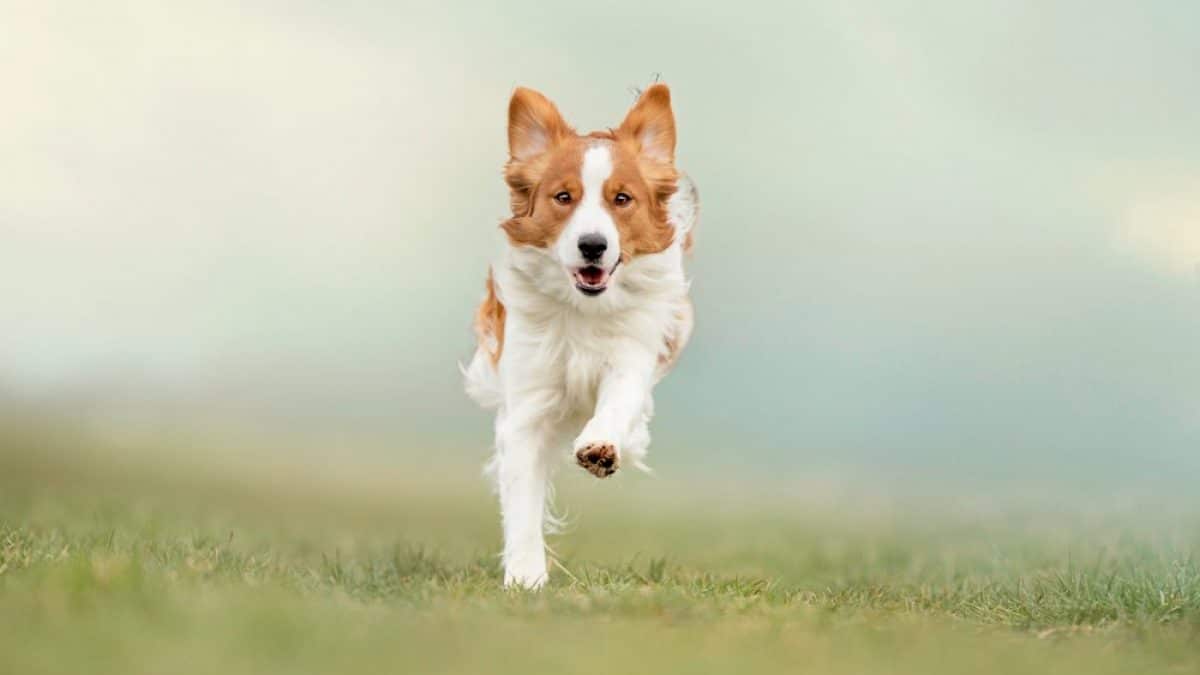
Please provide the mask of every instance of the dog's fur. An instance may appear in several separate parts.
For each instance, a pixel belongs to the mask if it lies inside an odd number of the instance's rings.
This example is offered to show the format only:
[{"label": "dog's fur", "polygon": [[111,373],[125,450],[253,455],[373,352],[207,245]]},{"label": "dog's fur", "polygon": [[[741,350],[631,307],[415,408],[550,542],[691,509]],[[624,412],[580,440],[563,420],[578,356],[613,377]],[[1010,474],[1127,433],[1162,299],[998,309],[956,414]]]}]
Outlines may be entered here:
[{"label": "dog's fur", "polygon": [[[601,479],[628,465],[642,467],[650,439],[648,424],[653,412],[652,388],[673,365],[691,335],[693,319],[682,258],[691,245],[699,205],[694,187],[674,166],[675,126],[668,87],[656,83],[644,91],[618,128],[579,135],[564,121],[554,104],[535,91],[519,87],[513,94],[508,111],[509,158],[504,174],[511,191],[512,218],[501,224],[509,241],[487,276],[486,295],[474,318],[479,347],[464,372],[468,394],[484,407],[496,408],[494,470],[503,520],[505,584],[537,589],[548,579],[543,530],[548,522],[547,503],[548,482],[556,456],[569,445],[579,465]],[[603,251],[586,251],[582,239],[607,243]]]}]

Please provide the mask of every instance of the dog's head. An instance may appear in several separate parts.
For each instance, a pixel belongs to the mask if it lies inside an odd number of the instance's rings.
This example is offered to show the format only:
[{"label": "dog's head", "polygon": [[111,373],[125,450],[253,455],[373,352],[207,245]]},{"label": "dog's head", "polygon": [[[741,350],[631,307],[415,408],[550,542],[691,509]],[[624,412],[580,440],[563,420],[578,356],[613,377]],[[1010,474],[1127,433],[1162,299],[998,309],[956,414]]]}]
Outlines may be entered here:
[{"label": "dog's head", "polygon": [[667,202],[677,188],[678,175],[674,165],[676,134],[668,87],[657,83],[645,90],[618,128],[581,135],[566,123],[553,103],[540,93],[521,87],[513,93],[508,112],[509,158],[504,174],[511,191],[512,218],[501,225],[513,245],[541,249],[563,267],[563,284],[571,284],[582,296],[597,296],[605,292],[621,266],[641,256],[663,252],[673,243],[676,233],[668,217]]}]

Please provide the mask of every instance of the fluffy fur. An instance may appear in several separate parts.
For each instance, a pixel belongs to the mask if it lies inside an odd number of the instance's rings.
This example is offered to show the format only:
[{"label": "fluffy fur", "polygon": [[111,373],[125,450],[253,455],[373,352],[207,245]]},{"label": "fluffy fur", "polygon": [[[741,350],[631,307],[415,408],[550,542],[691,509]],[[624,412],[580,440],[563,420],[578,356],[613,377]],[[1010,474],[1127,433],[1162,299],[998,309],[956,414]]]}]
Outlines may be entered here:
[{"label": "fluffy fur", "polygon": [[[683,257],[690,246],[699,208],[695,188],[674,166],[675,126],[668,87],[657,83],[646,90],[617,129],[579,135],[564,121],[554,104],[537,92],[519,87],[509,106],[509,159],[504,173],[511,192],[512,217],[502,224],[509,242],[487,275],[486,296],[476,314],[477,351],[464,371],[467,393],[482,406],[496,409],[494,472],[503,520],[505,584],[537,589],[548,579],[544,532],[548,522],[547,499],[552,471],[568,448],[579,465],[601,479],[630,464],[644,469],[653,407],[652,388],[674,364],[691,335],[693,318]],[[604,242],[603,250],[586,250],[585,242]]]}]

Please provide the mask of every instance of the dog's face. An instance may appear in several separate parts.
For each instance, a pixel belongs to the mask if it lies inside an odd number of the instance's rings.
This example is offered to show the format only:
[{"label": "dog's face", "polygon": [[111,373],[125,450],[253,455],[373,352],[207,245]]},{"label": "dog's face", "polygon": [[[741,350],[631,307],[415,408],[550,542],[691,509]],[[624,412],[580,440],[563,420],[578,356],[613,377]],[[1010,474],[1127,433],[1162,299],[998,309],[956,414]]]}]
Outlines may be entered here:
[{"label": "dog's face", "polygon": [[510,188],[513,217],[502,225],[512,245],[541,248],[563,268],[562,280],[584,296],[593,297],[605,292],[622,264],[627,264],[639,256],[662,252],[671,245],[675,233],[667,218],[666,202],[676,188],[677,174],[674,166],[675,128],[668,87],[657,83],[644,92],[618,128],[579,136],[563,119],[554,104],[538,92],[518,87],[509,105],[508,132],[510,155],[504,174]]}]

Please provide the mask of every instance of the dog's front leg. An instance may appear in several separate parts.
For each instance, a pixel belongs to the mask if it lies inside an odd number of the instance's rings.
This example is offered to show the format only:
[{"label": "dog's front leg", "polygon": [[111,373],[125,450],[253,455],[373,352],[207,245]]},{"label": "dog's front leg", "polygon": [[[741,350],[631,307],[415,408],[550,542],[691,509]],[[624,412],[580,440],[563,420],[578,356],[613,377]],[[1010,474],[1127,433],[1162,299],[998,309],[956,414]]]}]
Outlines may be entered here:
[{"label": "dog's front leg", "polygon": [[549,436],[545,425],[518,410],[516,415],[504,415],[497,421],[496,438],[496,479],[501,510],[504,539],[503,563],[505,585],[537,589],[547,581],[547,565],[543,530],[548,474],[546,451]]},{"label": "dog's front leg", "polygon": [[610,366],[601,377],[597,394],[597,403],[594,413],[574,443],[575,456],[578,464],[599,478],[607,477],[616,471],[620,464],[622,453],[634,432],[644,425],[656,359],[654,355],[645,353],[639,348],[631,346],[623,351],[622,358]]}]

